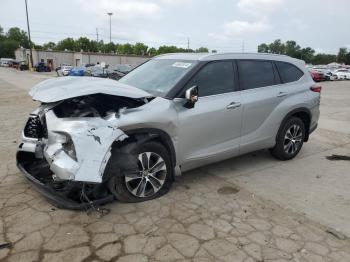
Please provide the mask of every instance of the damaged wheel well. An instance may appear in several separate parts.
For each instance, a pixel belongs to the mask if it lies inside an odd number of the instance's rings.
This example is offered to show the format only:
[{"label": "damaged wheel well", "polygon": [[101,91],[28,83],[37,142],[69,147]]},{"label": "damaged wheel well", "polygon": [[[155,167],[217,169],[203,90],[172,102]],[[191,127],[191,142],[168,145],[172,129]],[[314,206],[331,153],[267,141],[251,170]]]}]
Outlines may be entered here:
[{"label": "damaged wheel well", "polygon": [[165,131],[153,128],[144,128],[140,129],[132,130],[126,132],[126,133],[129,137],[134,138],[138,141],[141,142],[152,141],[156,141],[163,145],[168,151],[171,157],[172,165],[175,166],[176,164],[176,158],[175,149],[172,140],[168,134]]},{"label": "damaged wheel well", "polygon": [[[129,130],[124,133],[129,137],[121,141],[116,141],[113,143],[111,148],[112,154],[119,154],[120,158],[119,166],[123,168],[125,162],[129,162],[133,166],[132,160],[128,158],[127,154],[133,146],[141,144],[146,142],[153,141],[159,143],[165,147],[170,157],[173,168],[176,164],[176,158],[175,149],[172,141],[170,137],[167,133],[163,131],[158,129],[148,128],[141,128],[143,129]],[[104,176],[102,181],[106,181],[110,178]],[[106,170],[110,168],[109,164],[106,165]],[[119,170],[119,173],[122,173],[122,170]]]}]

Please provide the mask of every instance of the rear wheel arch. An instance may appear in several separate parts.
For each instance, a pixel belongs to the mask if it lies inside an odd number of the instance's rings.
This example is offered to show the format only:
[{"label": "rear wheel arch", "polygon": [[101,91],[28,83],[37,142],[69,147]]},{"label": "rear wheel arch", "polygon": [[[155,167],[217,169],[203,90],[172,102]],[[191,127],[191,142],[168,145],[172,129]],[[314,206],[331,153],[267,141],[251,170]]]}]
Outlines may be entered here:
[{"label": "rear wheel arch", "polygon": [[280,125],[278,132],[276,136],[276,141],[278,136],[278,135],[283,128],[284,126],[290,118],[295,117],[296,117],[302,120],[304,124],[305,128],[305,135],[304,142],[307,142],[309,138],[309,134],[311,121],[311,112],[308,108],[302,107],[303,108],[298,108],[291,111],[284,117]]}]

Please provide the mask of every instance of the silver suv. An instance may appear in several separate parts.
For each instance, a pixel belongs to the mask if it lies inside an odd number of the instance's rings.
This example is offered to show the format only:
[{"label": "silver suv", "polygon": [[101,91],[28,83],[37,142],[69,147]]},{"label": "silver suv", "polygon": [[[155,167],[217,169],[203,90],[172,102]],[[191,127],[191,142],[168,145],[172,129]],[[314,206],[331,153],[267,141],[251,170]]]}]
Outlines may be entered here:
[{"label": "silver suv", "polygon": [[187,53],[158,56],[141,65],[122,78],[119,82],[107,79],[70,77],[46,80],[29,91],[33,99],[41,102],[41,106],[31,114],[23,132],[22,142],[18,146],[17,160],[18,166],[25,175],[47,197],[59,206],[69,208],[82,208],[89,204],[99,204],[111,201],[113,197],[121,201],[132,202],[148,200],[162,195],[168,191],[176,175],[187,170],[260,149],[270,149],[272,155],[281,160],[288,160],[295,157],[316,127],[318,122],[321,87],[315,84],[302,61],[285,56],[265,54],[191,54]]}]

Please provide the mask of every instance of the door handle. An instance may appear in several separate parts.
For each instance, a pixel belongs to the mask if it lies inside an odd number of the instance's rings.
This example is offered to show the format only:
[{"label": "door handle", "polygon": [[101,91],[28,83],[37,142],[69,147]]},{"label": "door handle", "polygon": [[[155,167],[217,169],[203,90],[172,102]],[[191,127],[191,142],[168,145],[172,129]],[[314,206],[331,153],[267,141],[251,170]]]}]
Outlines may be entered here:
[{"label": "door handle", "polygon": [[286,92],[279,92],[277,95],[277,97],[284,97],[288,95],[288,93]]},{"label": "door handle", "polygon": [[241,106],[241,103],[239,102],[232,102],[225,108],[229,109],[233,109],[237,108]]}]

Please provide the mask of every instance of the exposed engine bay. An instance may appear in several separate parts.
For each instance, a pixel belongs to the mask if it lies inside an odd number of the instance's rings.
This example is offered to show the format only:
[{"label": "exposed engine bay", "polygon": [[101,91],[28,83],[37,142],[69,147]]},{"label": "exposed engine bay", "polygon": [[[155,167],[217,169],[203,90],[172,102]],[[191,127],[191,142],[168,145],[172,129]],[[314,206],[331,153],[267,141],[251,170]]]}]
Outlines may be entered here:
[{"label": "exposed engine bay", "polygon": [[116,96],[104,94],[94,94],[86,96],[78,97],[65,100],[56,105],[53,109],[56,116],[60,118],[75,117],[100,117],[102,118],[114,113],[118,113],[124,109],[135,108],[145,104],[149,102],[152,98],[136,99]]}]

